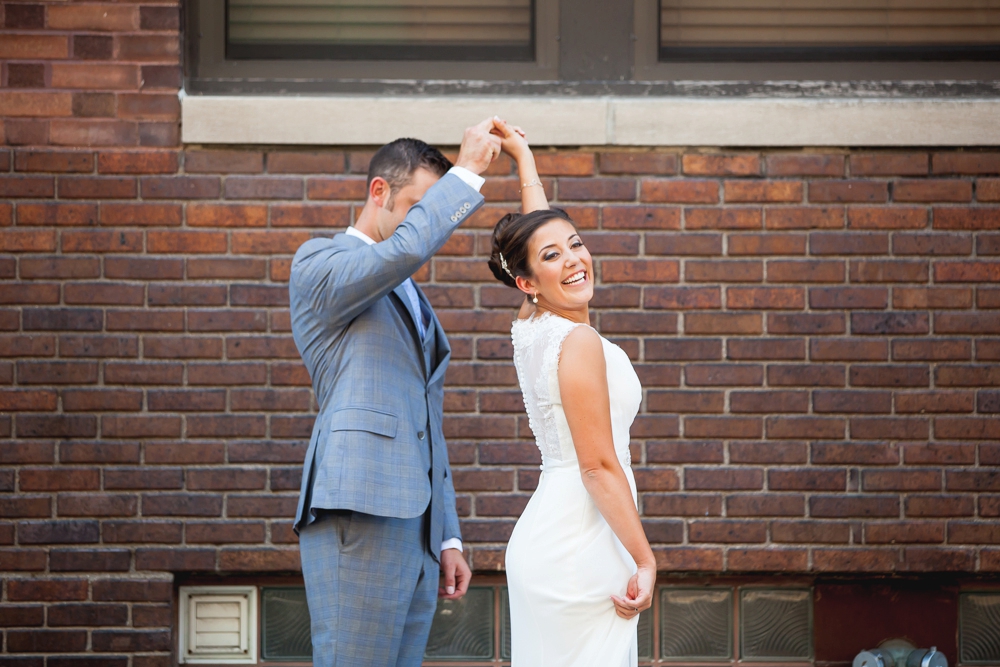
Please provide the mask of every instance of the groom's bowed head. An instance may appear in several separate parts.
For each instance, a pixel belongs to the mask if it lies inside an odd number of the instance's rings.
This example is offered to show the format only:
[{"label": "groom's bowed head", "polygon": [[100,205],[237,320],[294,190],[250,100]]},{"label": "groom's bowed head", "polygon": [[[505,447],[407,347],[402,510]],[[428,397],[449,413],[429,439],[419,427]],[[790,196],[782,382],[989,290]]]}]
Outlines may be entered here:
[{"label": "groom's bowed head", "polygon": [[466,129],[455,165],[437,149],[418,139],[400,138],[381,147],[374,155],[369,164],[366,201],[354,226],[377,242],[388,239],[405,218],[411,207],[420,201],[428,190],[453,166],[465,168],[477,175],[485,171],[501,152],[501,137],[494,133],[500,120],[494,117]]}]

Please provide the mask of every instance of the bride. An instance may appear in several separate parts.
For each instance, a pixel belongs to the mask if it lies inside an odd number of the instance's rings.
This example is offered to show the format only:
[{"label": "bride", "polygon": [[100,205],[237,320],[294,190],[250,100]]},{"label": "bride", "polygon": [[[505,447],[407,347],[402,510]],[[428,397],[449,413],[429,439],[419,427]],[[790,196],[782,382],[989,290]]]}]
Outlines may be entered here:
[{"label": "bride", "polygon": [[599,335],[590,325],[588,305],[593,295],[593,261],[567,213],[549,207],[529,148],[520,130],[499,121],[504,150],[516,161],[520,177],[523,214],[507,214],[495,225],[489,266],[498,280],[527,294],[512,330],[514,361],[530,423],[544,462],[539,484],[513,531],[505,556],[511,613],[512,667],[634,667],[637,663],[637,625],[639,613],[650,607],[657,568],[637,512],[635,481],[630,467],[629,429],[641,403],[641,385],[625,352]]}]

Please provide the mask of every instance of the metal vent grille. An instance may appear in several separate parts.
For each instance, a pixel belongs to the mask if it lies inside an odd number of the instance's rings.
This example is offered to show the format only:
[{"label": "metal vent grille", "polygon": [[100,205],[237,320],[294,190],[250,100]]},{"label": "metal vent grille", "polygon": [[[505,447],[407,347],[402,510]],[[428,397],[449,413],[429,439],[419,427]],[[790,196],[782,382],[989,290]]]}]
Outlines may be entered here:
[{"label": "metal vent grille", "polygon": [[661,592],[661,657],[668,660],[713,660],[731,659],[733,652],[732,640],[733,608],[731,589],[697,589],[664,588]]}]

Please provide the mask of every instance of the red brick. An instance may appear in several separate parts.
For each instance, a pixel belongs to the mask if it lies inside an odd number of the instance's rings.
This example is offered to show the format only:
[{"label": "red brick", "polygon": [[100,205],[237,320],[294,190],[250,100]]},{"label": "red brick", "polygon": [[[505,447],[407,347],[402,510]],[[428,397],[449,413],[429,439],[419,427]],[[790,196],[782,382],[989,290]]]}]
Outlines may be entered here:
[{"label": "red brick", "polygon": [[91,226],[97,223],[98,215],[98,208],[96,204],[26,204],[19,204],[17,208],[18,225],[36,225]]},{"label": "red brick", "polygon": [[118,390],[97,390],[67,389],[62,392],[63,409],[68,412],[101,412],[110,411],[139,412],[142,407],[142,391]]},{"label": "red brick", "polygon": [[588,176],[594,173],[595,165],[595,156],[591,153],[573,153],[565,152],[557,153],[537,152],[534,157],[539,175],[552,176]]},{"label": "red brick", "polygon": [[686,334],[729,334],[748,335],[759,334],[763,333],[761,317],[758,313],[685,313],[684,318],[684,329]]},{"label": "red brick", "polygon": [[672,174],[676,173],[678,165],[677,155],[672,153],[652,152],[622,152],[600,153],[599,158],[600,172],[607,174]]},{"label": "red brick", "polygon": [[877,181],[855,180],[831,180],[829,181],[810,181],[808,189],[809,201],[817,203],[836,202],[888,202],[888,188],[886,183]]},{"label": "red brick", "polygon": [[976,445],[972,443],[907,443],[903,445],[905,463],[913,465],[925,464],[942,465],[971,464],[975,462],[976,454]]},{"label": "red brick", "polygon": [[[859,463],[865,465],[894,465],[899,463],[899,448],[895,445],[890,443],[852,442],[816,442],[811,447],[812,463],[817,464],[840,464]],[[851,485],[856,486],[857,480],[852,478]]]},{"label": "red brick", "polygon": [[988,386],[1000,386],[1000,368],[994,365],[977,366],[963,365],[950,365],[948,366],[940,366],[936,369],[935,382],[937,386],[965,386],[969,387]]},{"label": "red brick", "polygon": [[[774,463],[783,464],[806,463],[808,455],[808,451],[805,443],[791,442],[765,442],[761,443],[749,442],[733,442],[729,444],[730,463],[748,463],[755,464]],[[769,480],[769,488],[774,489]],[[649,446],[647,445],[647,457]]]},{"label": "red brick", "polygon": [[918,288],[900,288],[893,288],[893,307],[908,309],[945,308],[969,308],[973,306],[972,290],[968,288],[944,287]]},{"label": "red brick", "polygon": [[655,309],[685,310],[694,309],[716,309],[721,308],[721,296],[719,287],[651,287],[645,289],[644,307]]},{"label": "red brick", "polygon": [[950,153],[934,153],[932,157],[933,174],[941,174],[975,175],[980,174],[1000,174],[1000,153],[974,152],[954,152]]},{"label": "red brick", "polygon": [[733,309],[766,309],[770,310],[793,309],[802,309],[805,305],[805,294],[802,288],[797,287],[787,288],[765,287],[729,287],[727,291],[727,307]]},{"label": "red brick", "polygon": [[732,256],[749,255],[803,255],[806,251],[806,239],[803,235],[791,234],[780,234],[772,232],[764,234],[733,234],[729,235],[728,254]]},{"label": "red brick", "polygon": [[928,233],[898,233],[893,235],[893,253],[899,255],[926,255],[935,256],[958,255],[969,255],[972,251],[972,237],[967,234],[955,234],[936,232]]},{"label": "red brick", "polygon": [[106,384],[141,385],[148,384],[152,385],[175,384],[181,384],[184,370],[181,364],[173,363],[144,363],[110,362],[105,364],[104,373],[104,380]]},{"label": "red brick", "polygon": [[788,391],[733,391],[730,396],[730,411],[734,413],[804,413],[808,411],[809,403],[808,394],[804,392]]},{"label": "red brick", "polygon": [[885,313],[865,313],[853,312],[851,316],[851,331],[856,335],[872,335],[925,334],[929,332],[929,319],[926,313],[889,312]]},{"label": "red brick", "polygon": [[[718,441],[688,441],[674,442],[668,441],[658,442],[653,441],[646,444],[647,461],[653,463],[724,463],[723,443]],[[693,412],[698,411],[679,408],[676,411],[685,412]],[[687,392],[693,394],[701,392]]]},{"label": "red brick", "polygon": [[970,360],[972,356],[972,348],[970,340],[937,338],[933,339],[898,340],[892,341],[892,358],[897,361],[938,360]]},{"label": "red brick", "polygon": [[770,417],[765,420],[765,427],[766,437],[778,439],[830,439],[843,438],[845,433],[845,420],[837,418],[811,417]]},{"label": "red brick", "polygon": [[559,199],[565,201],[627,201],[634,200],[636,196],[636,180],[629,178],[604,178],[590,177],[588,178],[560,178],[558,182]]},{"label": "red brick", "polygon": [[843,283],[846,273],[843,261],[831,260],[770,260],[766,265],[767,281],[779,283],[797,283],[801,282],[814,283]]},{"label": "red brick", "polygon": [[722,256],[722,234],[697,234],[693,233],[677,234],[660,234],[648,233],[646,237],[646,245],[645,250],[647,255],[667,255]]},{"label": "red brick", "polygon": [[929,425],[927,420],[907,417],[887,418],[851,418],[850,423],[851,437],[855,439],[863,439],[867,440],[876,439],[918,440],[929,438]]},{"label": "red brick", "polygon": [[726,180],[723,185],[726,202],[742,203],[761,202],[800,202],[803,197],[803,186],[801,182],[784,180],[774,181],[754,181]]},{"label": "red brick", "polygon": [[711,155],[686,154],[682,156],[682,164],[683,172],[688,175],[717,176],[758,176],[761,171],[760,156],[751,154]]},{"label": "red brick", "polygon": [[966,208],[960,207],[937,207],[933,208],[934,229],[980,230],[984,229],[989,230],[1000,229],[1000,207],[987,207],[983,206]]},{"label": "red brick", "polygon": [[688,260],[685,265],[685,280],[692,282],[761,282],[763,278],[763,265],[760,261],[750,260]]},{"label": "red brick", "polygon": [[178,153],[173,151],[116,151],[112,152],[99,152],[97,158],[98,172],[102,174],[171,174],[177,172],[179,163]]},{"label": "red brick", "polygon": [[693,391],[687,390],[667,391],[663,390],[659,391],[649,390],[647,398],[647,410],[651,412],[686,413],[723,413],[725,404],[724,393],[720,391]]},{"label": "red brick", "polygon": [[768,471],[768,489],[772,491],[843,491],[846,487],[846,471],[842,469],[791,468],[789,469],[772,469]]},{"label": "red brick", "polygon": [[140,183],[141,191],[143,199],[214,199],[220,196],[220,181],[218,177],[204,176],[145,176]]},{"label": "red brick", "polygon": [[908,496],[905,500],[905,514],[909,517],[943,517],[948,518],[974,515],[975,510],[974,498],[967,495],[933,495],[919,494]]},{"label": "red brick", "polygon": [[684,417],[684,437],[703,438],[718,438],[735,439],[748,438],[752,439],[761,438],[762,428],[761,420],[757,418],[730,416],[715,416],[711,417]]},{"label": "red brick", "polygon": [[714,204],[720,202],[719,189],[719,182],[712,180],[668,179],[643,179],[640,184],[640,201],[647,202],[681,203],[696,204]]},{"label": "red brick", "polygon": [[717,339],[705,339],[651,338],[646,340],[646,359],[653,360],[720,360],[722,355],[721,341]]},{"label": "red brick", "polygon": [[807,570],[808,552],[804,549],[776,549],[770,547],[761,549],[743,548],[729,549],[727,553],[727,571],[763,571],[778,572],[803,571]]},{"label": "red brick", "polygon": [[836,361],[886,360],[888,356],[886,340],[862,340],[851,338],[832,338],[830,339],[815,339],[810,341],[810,356],[811,360]]},{"label": "red brick", "polygon": [[762,211],[758,208],[729,207],[725,208],[686,208],[684,213],[686,229],[760,229],[762,225]]},{"label": "red brick", "polygon": [[928,221],[928,212],[925,208],[903,207],[850,207],[848,211],[848,227],[854,229],[923,229],[927,227]]},{"label": "red brick", "polygon": [[643,514],[647,516],[720,516],[722,506],[720,494],[697,494],[671,493],[669,494],[646,494],[642,495],[643,503]]},{"label": "red brick", "polygon": [[924,175],[928,173],[929,167],[929,156],[925,153],[872,153],[868,154],[855,154],[850,156],[850,166],[852,175],[881,176],[904,175]]},{"label": "red brick", "polygon": [[767,174],[773,176],[795,176],[799,175],[814,176],[844,176],[845,155],[817,154],[773,154],[766,156],[765,161]]},{"label": "red brick", "polygon": [[680,229],[680,210],[675,208],[626,206],[607,206],[602,209],[603,229]]},{"label": "red brick", "polygon": [[772,494],[754,493],[752,494],[739,494],[728,496],[726,500],[727,517],[781,516],[805,516],[805,496],[801,494]]},{"label": "red brick", "polygon": [[7,636],[7,648],[11,651],[19,653],[49,653],[53,646],[58,646],[61,650],[69,652],[85,651],[87,644],[87,633],[83,630],[46,630],[9,630]]},{"label": "red brick", "polygon": [[602,260],[601,265],[601,277],[604,282],[677,282],[679,278],[679,262],[667,260]]},{"label": "red brick", "polygon": [[93,152],[75,151],[41,150],[22,149],[14,152],[14,170],[21,172],[91,172],[94,167],[94,156]]},{"label": "red brick", "polygon": [[896,569],[898,564],[897,549],[856,548],[839,549],[814,549],[813,554],[813,569],[822,572],[890,572]]},{"label": "red brick", "polygon": [[224,544],[261,543],[265,542],[265,524],[261,522],[200,522],[188,521],[185,526],[185,541],[189,544]]},{"label": "red brick", "polygon": [[893,185],[893,200],[901,202],[967,202],[972,200],[972,182],[968,180],[940,179],[921,179],[919,180],[906,180],[896,181]]},{"label": "red brick", "polygon": [[762,543],[766,541],[766,526],[765,522],[742,520],[694,520],[689,523],[688,527],[689,541],[693,543]]},{"label": "red brick", "polygon": [[[927,387],[930,383],[929,368],[925,366],[860,365],[853,365],[850,370],[850,383],[854,386],[911,387]],[[897,399],[911,394],[896,394]]]}]

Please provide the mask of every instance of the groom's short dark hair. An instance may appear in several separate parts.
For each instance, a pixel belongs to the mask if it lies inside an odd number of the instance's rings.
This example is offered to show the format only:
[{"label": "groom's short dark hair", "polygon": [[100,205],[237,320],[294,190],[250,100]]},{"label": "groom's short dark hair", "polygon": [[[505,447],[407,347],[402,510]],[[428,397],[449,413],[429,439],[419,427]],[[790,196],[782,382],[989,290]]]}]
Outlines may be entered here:
[{"label": "groom's short dark hair", "polygon": [[373,178],[378,177],[385,179],[390,187],[390,191],[394,193],[411,182],[414,172],[419,168],[424,168],[441,177],[454,165],[439,150],[418,139],[401,138],[385,145],[376,151],[369,164],[367,183],[369,189]]}]

